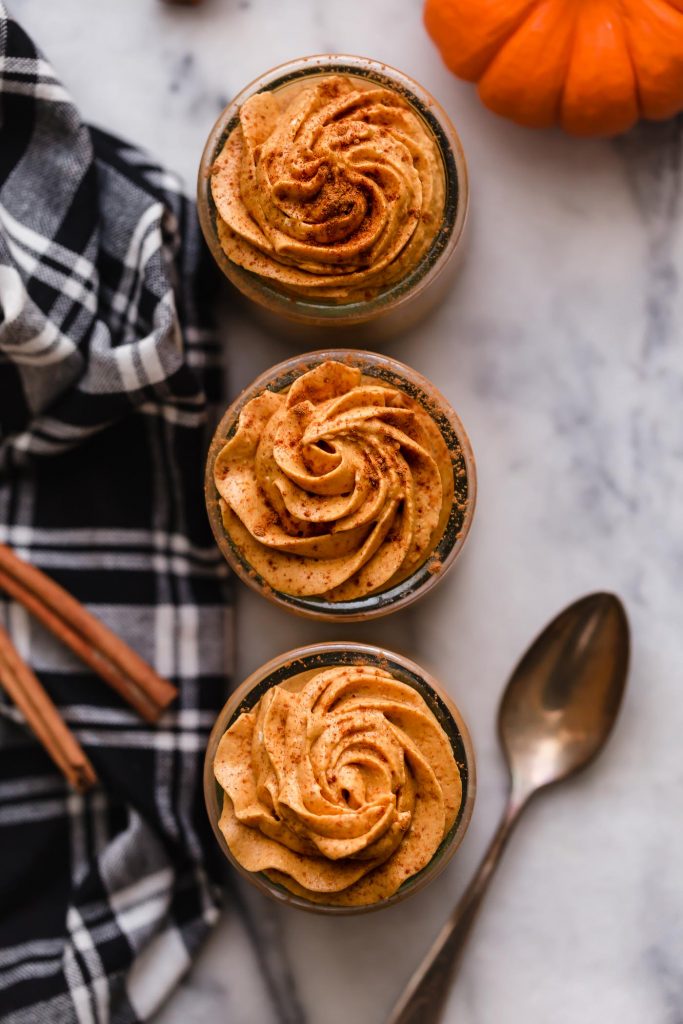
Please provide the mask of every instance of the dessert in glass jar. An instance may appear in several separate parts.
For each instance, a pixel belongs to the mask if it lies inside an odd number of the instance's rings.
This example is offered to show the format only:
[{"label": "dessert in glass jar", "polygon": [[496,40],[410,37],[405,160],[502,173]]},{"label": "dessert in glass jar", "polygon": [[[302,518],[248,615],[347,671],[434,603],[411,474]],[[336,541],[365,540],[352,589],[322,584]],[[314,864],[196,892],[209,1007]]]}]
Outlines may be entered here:
[{"label": "dessert in glass jar", "polygon": [[198,206],[201,225],[212,254],[227,277],[276,325],[290,324],[302,342],[328,328],[344,329],[357,340],[378,339],[411,325],[432,307],[451,277],[443,273],[460,245],[468,204],[467,172],[460,141],[445,112],[420,85],[395,69],[368,59],[337,54],[299,59],[269,71],[243,90],[220,116],[209,137],[201,162],[198,184]]},{"label": "dessert in glass jar", "polygon": [[351,914],[390,906],[423,887],[442,870],[461,842],[471,817],[475,789],[474,758],[468,731],[454,703],[429,674],[403,656],[367,644],[331,643],[306,646],[283,654],[252,674],[227,701],[212,731],[205,759],[204,784],[207,812],[219,843],[228,860],[263,892],[284,903],[327,914]]},{"label": "dessert in glass jar", "polygon": [[437,389],[420,374],[398,361],[373,353],[354,350],[332,350],[293,357],[262,375],[230,406],[218,426],[208,453],[205,486],[207,508],[214,535],[225,558],[243,581],[285,608],[313,618],[356,621],[393,612],[430,590],[452,565],[468,534],[475,506],[476,482],[474,458],[463,424]]}]

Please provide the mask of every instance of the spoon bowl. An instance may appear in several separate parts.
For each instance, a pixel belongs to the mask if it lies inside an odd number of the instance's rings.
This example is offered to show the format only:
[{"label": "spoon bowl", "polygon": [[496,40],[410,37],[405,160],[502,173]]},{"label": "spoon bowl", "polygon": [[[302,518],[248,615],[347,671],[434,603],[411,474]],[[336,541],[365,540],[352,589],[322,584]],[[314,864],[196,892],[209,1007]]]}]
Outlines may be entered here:
[{"label": "spoon bowl", "polygon": [[547,626],[523,656],[511,676],[499,709],[498,730],[513,781],[513,792],[520,796],[557,782],[585,767],[603,747],[616,720],[627,678],[629,655],[629,629],[625,610],[619,598],[609,593],[593,593],[579,600],[563,611]]}]

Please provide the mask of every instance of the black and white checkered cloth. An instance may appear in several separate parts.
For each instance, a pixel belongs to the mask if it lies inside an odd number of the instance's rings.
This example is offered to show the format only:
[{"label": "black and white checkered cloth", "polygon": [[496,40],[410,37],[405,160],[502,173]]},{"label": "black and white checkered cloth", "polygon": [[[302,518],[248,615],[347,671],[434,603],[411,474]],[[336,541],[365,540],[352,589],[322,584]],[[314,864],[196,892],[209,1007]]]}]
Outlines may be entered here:
[{"label": "black and white checkered cloth", "polygon": [[201,493],[210,401],[218,399],[221,380],[219,349],[207,323],[207,279],[194,209],[182,196],[177,181],[136,150],[84,124],[52,69],[0,3],[0,539],[56,578],[175,684],[181,695],[156,727],[150,727],[14,603],[0,596],[0,614],[22,655],[31,663],[91,758],[102,785],[84,797],[70,791],[13,706],[0,694],[0,1019],[7,1024],[134,1022],[148,1018],[175,983],[217,915],[217,892],[211,878],[216,865],[202,800],[201,765],[208,732],[224,696],[229,650],[227,574],[210,537]]}]

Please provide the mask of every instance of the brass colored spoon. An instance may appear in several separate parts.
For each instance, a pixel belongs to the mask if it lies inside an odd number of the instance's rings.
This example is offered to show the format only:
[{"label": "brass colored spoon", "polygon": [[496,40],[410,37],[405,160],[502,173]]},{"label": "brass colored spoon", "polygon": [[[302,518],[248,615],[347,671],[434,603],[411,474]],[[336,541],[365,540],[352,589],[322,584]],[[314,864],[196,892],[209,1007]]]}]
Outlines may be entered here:
[{"label": "brass colored spoon", "polygon": [[455,968],[490,880],[521,811],[536,791],[562,780],[584,767],[600,752],[614,726],[625,686],[629,657],[629,627],[624,607],[616,595],[596,592],[575,602],[556,617],[533,643],[514,670],[502,699],[498,720],[499,735],[508,763],[511,783],[508,802],[503,818],[475,875],[421,965],[416,970],[390,1016],[388,1024],[438,1024]]}]

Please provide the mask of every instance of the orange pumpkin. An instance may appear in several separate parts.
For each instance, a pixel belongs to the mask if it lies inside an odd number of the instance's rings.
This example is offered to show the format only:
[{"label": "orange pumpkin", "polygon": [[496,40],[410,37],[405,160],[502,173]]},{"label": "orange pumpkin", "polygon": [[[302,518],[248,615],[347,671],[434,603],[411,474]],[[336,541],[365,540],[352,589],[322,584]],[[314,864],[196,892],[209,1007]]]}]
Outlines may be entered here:
[{"label": "orange pumpkin", "polygon": [[558,124],[575,135],[615,135],[631,127],[639,118],[666,119],[683,109],[683,0],[426,0],[425,24],[449,68],[461,77],[477,83],[481,100],[495,112],[527,126],[544,127]]}]

